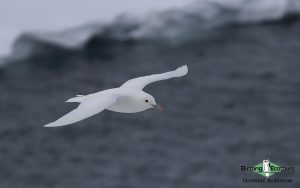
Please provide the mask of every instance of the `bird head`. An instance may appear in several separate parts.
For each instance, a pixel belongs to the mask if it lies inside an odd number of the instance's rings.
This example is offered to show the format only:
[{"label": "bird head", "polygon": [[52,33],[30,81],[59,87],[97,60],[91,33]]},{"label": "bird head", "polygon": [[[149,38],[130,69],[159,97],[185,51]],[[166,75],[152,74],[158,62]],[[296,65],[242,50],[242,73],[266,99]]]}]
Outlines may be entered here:
[{"label": "bird head", "polygon": [[146,106],[144,107],[150,108],[154,108],[159,110],[162,111],[162,109],[160,105],[156,103],[155,99],[154,98],[154,97],[149,94],[145,93],[145,95],[143,96],[141,100],[143,100],[140,102],[144,103],[142,104]]}]

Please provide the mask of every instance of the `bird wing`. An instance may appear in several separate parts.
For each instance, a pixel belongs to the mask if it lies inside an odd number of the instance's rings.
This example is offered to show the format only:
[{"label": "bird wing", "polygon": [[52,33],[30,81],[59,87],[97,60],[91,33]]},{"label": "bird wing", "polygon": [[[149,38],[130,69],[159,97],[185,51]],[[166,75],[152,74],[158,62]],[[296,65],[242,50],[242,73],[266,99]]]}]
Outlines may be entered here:
[{"label": "bird wing", "polygon": [[140,89],[142,90],[145,86],[153,82],[169,79],[175,77],[180,77],[185,75],[188,73],[188,69],[187,65],[185,65],[183,66],[176,69],[176,70],[163,73],[159,74],[155,74],[147,76],[140,77],[128,80],[128,81],[124,83],[121,87],[131,88]]},{"label": "bird wing", "polygon": [[53,127],[62,126],[74,123],[82,120],[101,112],[109,106],[116,102],[119,96],[112,94],[108,95],[100,96],[97,97],[89,98],[84,101],[75,109],[65,115],[57,120],[51,123],[44,125],[44,127]]}]

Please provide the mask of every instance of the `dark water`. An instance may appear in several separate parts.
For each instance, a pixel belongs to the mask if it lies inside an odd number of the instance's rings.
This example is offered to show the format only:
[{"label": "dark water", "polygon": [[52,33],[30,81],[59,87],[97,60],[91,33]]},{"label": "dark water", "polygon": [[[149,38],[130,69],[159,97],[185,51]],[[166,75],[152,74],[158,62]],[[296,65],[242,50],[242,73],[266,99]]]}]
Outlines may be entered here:
[{"label": "dark water", "polygon": [[[246,26],[225,29],[222,35],[212,40],[185,44],[170,48],[153,45],[139,44],[98,51],[97,49],[84,55],[29,60],[12,64],[1,71],[0,76],[0,188],[164,188],[235,187],[299,187],[300,163],[299,135],[300,131],[300,34],[300,22],[288,24],[273,24]],[[42,125],[51,122],[77,105],[63,102],[77,94],[86,94],[109,88],[116,87],[133,77],[172,70],[184,64],[189,66],[190,73],[185,77],[155,83],[145,88],[164,108],[164,113],[152,110],[136,114],[121,114],[107,111],[74,125],[58,128],[43,128]],[[280,165],[295,166],[296,171],[277,174],[273,177],[292,178],[294,182],[287,184],[242,184],[242,178],[258,178],[263,177],[251,172],[240,172],[240,166],[260,163],[265,157]]]}]

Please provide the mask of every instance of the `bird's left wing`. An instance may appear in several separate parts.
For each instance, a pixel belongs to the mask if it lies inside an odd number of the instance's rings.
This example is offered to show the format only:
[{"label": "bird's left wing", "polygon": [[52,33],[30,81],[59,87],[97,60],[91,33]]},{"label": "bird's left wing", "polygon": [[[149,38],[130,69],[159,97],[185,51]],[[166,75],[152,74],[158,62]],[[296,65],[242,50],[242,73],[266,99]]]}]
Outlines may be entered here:
[{"label": "bird's left wing", "polygon": [[106,95],[87,99],[81,103],[78,107],[65,115],[57,120],[44,126],[45,127],[55,127],[62,126],[74,123],[82,120],[92,116],[98,113],[99,113],[114,103],[115,103],[119,96],[114,94],[109,94],[111,95]]},{"label": "bird's left wing", "polygon": [[155,74],[147,76],[140,77],[129,80],[122,85],[121,87],[131,88],[140,89],[142,90],[145,86],[153,82],[169,79],[175,77],[180,77],[186,75],[188,72],[188,68],[185,64],[184,66],[177,68],[176,70],[163,73],[159,74]]}]

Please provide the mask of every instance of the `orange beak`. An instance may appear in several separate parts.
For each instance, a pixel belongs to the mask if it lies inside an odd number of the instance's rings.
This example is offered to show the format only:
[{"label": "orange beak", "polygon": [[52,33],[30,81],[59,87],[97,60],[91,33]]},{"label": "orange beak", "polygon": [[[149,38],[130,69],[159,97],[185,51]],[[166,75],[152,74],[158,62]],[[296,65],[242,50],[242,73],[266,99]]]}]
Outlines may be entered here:
[{"label": "orange beak", "polygon": [[163,111],[162,107],[160,105],[156,104],[151,106],[153,106],[153,108],[158,109],[158,110]]}]

